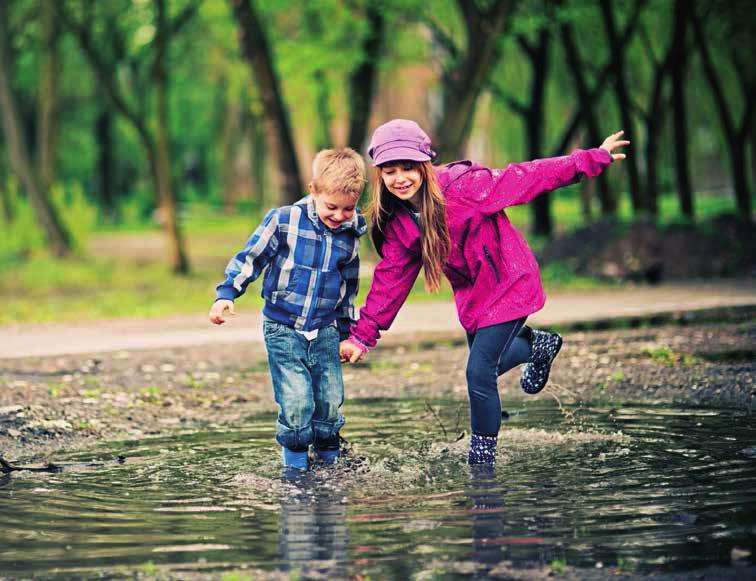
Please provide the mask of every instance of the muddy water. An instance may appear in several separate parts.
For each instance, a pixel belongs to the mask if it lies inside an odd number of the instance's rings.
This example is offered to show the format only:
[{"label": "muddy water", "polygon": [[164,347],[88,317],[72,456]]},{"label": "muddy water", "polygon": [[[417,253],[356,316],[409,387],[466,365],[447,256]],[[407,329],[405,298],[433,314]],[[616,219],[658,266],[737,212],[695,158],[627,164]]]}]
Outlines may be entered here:
[{"label": "muddy water", "polygon": [[641,573],[699,569],[713,565],[732,567],[752,563],[756,542],[756,421],[744,412],[659,407],[647,408],[560,407],[543,401],[519,410],[504,424],[496,469],[471,471],[465,464],[466,440],[454,441],[466,425],[465,404],[453,401],[363,400],[344,409],[349,421],[345,434],[353,444],[352,454],[336,467],[320,467],[299,478],[282,477],[270,416],[256,417],[236,428],[212,426],[163,438],[107,443],[97,449],[57,458],[65,467],[59,474],[16,473],[0,482],[0,576],[83,577],[140,573],[152,576],[242,577],[260,570],[307,578],[338,578],[359,573],[376,578],[446,578],[510,574],[532,567],[591,569],[612,567]]}]

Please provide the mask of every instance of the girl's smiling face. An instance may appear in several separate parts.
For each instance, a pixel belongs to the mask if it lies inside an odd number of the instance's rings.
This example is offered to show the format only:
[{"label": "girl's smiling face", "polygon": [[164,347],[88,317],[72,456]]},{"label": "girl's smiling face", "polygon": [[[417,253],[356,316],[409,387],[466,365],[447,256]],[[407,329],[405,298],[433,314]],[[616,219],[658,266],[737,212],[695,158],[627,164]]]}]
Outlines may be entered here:
[{"label": "girl's smiling face", "polygon": [[386,164],[380,167],[382,180],[387,189],[398,198],[404,201],[408,201],[414,205],[418,205],[419,201],[418,193],[423,184],[423,176],[417,164],[409,161],[399,161]]}]

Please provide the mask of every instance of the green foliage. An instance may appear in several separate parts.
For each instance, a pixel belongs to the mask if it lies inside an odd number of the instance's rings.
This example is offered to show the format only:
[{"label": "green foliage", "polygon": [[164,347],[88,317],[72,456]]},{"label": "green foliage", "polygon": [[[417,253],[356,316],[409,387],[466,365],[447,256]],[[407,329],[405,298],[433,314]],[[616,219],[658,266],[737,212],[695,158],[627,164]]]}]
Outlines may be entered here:
[{"label": "green foliage", "polygon": [[[0,211],[0,230],[4,233],[0,238],[0,267],[4,265],[11,266],[39,252],[44,252],[46,245],[44,233],[40,226],[35,213],[28,199],[20,194],[17,182],[11,177],[4,185],[6,198],[13,215],[10,220]],[[80,185],[74,182],[71,186],[54,185],[50,193],[53,205],[58,212],[66,228],[72,235],[75,248],[85,248],[89,234],[94,228],[96,221],[96,210],[86,198]]]},{"label": "green foliage", "polygon": [[567,568],[567,564],[566,560],[562,559],[556,559],[551,562],[551,568],[553,573],[558,575],[566,573]]},{"label": "green foliage", "polygon": [[[152,315],[204,310],[226,260],[242,245],[263,209],[281,196],[268,175],[259,181],[267,185],[226,205],[223,172],[231,163],[252,166],[252,128],[259,127],[262,108],[248,64],[241,55],[230,1],[203,0],[194,15],[171,37],[165,57],[169,83],[169,121],[173,171],[195,274],[179,280],[167,271],[163,249],[143,255],[133,249],[162,237],[154,225],[155,194],[150,165],[136,129],[107,99],[72,32],[64,27],[59,40],[59,117],[57,174],[52,200],[75,239],[78,256],[51,264],[36,216],[9,170],[6,142],[0,138],[0,184],[15,216],[9,221],[0,210],[0,294],[7,303],[0,322]],[[468,36],[460,4],[452,0],[314,0],[304,3],[288,0],[254,1],[261,14],[291,119],[303,170],[308,167],[316,135],[343,144],[348,117],[347,79],[364,60],[363,41],[371,31],[365,8],[377,6],[385,20],[386,37],[378,64],[380,75],[371,125],[387,116],[421,117],[422,123],[435,123],[446,74],[459,61]],[[552,32],[543,129],[543,154],[567,153],[553,151],[576,107],[575,88],[559,37],[559,24],[573,25],[589,84],[593,85],[608,58],[605,34],[597,3],[572,0],[545,9],[541,0],[519,2],[507,32],[499,40],[499,61],[479,103],[470,149],[480,162],[498,168],[527,157],[522,119],[501,94],[523,104],[530,94],[531,70],[518,36],[533,41],[543,27]],[[78,22],[90,22],[94,45],[129,106],[145,119],[150,132],[155,128],[154,68],[156,4],[145,0],[112,0],[94,3],[71,0],[61,3]],[[736,209],[723,168],[723,141],[719,119],[692,46],[689,93],[696,96],[690,110],[692,178],[699,190],[694,199],[698,219]],[[35,2],[10,2],[11,79],[32,157],[36,157],[36,111],[44,46]],[[733,66],[733,55],[750,55],[754,13],[747,0],[715,3],[705,24],[714,59],[736,119],[746,107],[738,75],[746,68]],[[637,123],[647,108],[655,63],[664,55],[670,43],[671,4],[664,0],[649,0],[642,11],[637,32],[624,49]],[[659,223],[683,223],[674,189],[674,142],[665,116],[661,133]],[[581,184],[551,194],[557,234],[571,231],[598,217],[594,194],[592,216],[584,216]],[[550,264],[542,273],[547,288],[595,288],[597,281],[574,276],[566,264]],[[113,157],[112,192],[119,214],[116,224],[106,221],[101,190],[101,157],[107,152]],[[618,221],[634,220],[622,165],[608,172],[608,181],[619,197]],[[594,106],[602,132],[617,129],[618,111],[610,88]],[[508,209],[509,218],[526,236],[532,219],[530,205]],[[425,294],[421,277],[409,300],[449,300],[452,293],[446,284],[437,295]],[[106,150],[96,127],[105,112],[111,114],[111,148]],[[627,24],[635,4],[611,3],[620,29]],[[194,0],[170,0],[169,19],[176,19]],[[643,159],[644,136],[639,129],[629,153]],[[578,133],[568,148],[597,146]],[[227,218],[212,209],[227,206],[238,214]],[[109,251],[117,233],[125,246],[118,252]],[[419,77],[428,94],[410,92]],[[530,245],[537,251],[546,241],[529,237]],[[358,303],[364,299],[369,281],[363,281]],[[248,166],[241,182],[256,176]],[[325,99],[324,109],[318,110],[318,95]],[[232,136],[224,143],[224,126]],[[368,250],[365,260],[376,262]]]}]

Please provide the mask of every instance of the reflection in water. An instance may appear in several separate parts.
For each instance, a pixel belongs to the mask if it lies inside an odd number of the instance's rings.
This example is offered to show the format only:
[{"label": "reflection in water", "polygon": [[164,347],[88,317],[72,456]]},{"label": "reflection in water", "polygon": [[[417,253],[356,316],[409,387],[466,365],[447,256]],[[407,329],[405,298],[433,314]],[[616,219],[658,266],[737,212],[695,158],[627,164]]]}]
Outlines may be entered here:
[{"label": "reflection in water", "polygon": [[[412,578],[437,574],[517,577],[522,571],[559,562],[580,571],[594,571],[598,564],[636,573],[662,573],[731,566],[735,560],[752,574],[756,543],[756,461],[744,451],[756,447],[756,421],[741,412],[651,406],[569,407],[570,421],[550,402],[533,404],[505,426],[496,470],[470,471],[465,464],[466,442],[448,443],[438,431],[439,420],[454,426],[457,400],[434,400],[437,417],[429,416],[425,400],[373,400],[350,405],[350,435],[355,444],[355,457],[328,469],[318,468],[294,481],[282,480],[267,415],[246,420],[244,426],[185,431],[159,438],[107,443],[97,449],[56,456],[65,467],[59,474],[15,473],[0,482],[0,576],[81,578],[103,573],[117,577],[153,568],[181,577],[212,570],[210,577],[240,568],[286,571],[295,577],[341,578],[356,575],[375,578]],[[123,465],[109,460],[121,454],[127,458]]]},{"label": "reflection in water", "polygon": [[337,491],[319,486],[308,474],[294,476],[293,481],[299,488],[299,492],[281,499],[281,515],[279,531],[279,548],[284,571],[300,571],[302,578],[316,577],[326,579],[345,577],[348,542],[346,519],[346,505],[344,496]]},{"label": "reflection in water", "polygon": [[492,466],[479,465],[470,467],[470,483],[467,492],[473,508],[472,530],[473,534],[473,548],[471,557],[473,561],[484,566],[483,571],[488,571],[507,557],[504,553],[504,544],[500,541],[505,537],[504,512],[504,501],[502,495],[501,487],[495,478],[495,471]]}]

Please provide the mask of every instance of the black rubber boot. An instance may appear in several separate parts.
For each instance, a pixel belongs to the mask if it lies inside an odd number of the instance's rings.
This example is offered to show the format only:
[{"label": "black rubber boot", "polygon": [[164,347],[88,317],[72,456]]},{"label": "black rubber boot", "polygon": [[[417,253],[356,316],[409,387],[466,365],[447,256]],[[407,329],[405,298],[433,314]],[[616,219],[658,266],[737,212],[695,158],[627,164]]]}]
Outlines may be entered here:
[{"label": "black rubber boot", "polygon": [[561,336],[557,333],[532,330],[531,357],[524,367],[520,381],[522,389],[529,394],[537,394],[544,388],[548,381],[552,363],[561,349],[563,341]]},{"label": "black rubber boot", "polygon": [[470,445],[468,457],[468,464],[473,465],[479,465],[483,464],[490,465],[494,464],[497,444],[497,436],[486,436],[473,433],[470,438]]}]

